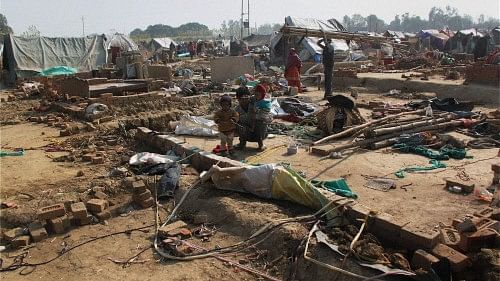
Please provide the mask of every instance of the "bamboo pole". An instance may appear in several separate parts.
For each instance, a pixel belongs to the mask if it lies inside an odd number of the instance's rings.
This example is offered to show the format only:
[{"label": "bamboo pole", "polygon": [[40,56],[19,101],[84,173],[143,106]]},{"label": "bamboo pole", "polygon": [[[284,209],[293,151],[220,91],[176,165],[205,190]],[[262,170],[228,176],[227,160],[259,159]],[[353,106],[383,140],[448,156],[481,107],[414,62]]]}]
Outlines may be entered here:
[{"label": "bamboo pole", "polygon": [[320,144],[326,141],[335,139],[351,135],[363,129],[372,125],[377,124],[383,123],[390,120],[395,119],[401,116],[409,115],[414,114],[420,114],[425,112],[425,110],[417,110],[415,111],[404,112],[397,114],[388,116],[365,123],[361,125],[350,128],[339,133],[328,136],[317,141],[312,144],[313,146],[316,145]]},{"label": "bamboo pole", "polygon": [[362,34],[345,32],[333,31],[326,31],[319,29],[310,29],[298,27],[286,26],[279,31],[283,34],[290,36],[297,36],[316,37],[321,38],[325,37],[328,39],[336,39],[353,40],[361,42],[391,42],[391,39],[384,37],[378,37]]},{"label": "bamboo pole", "polygon": [[[355,142],[337,146],[329,150],[328,149],[328,153],[336,152],[355,147],[363,147],[370,144],[375,143],[389,139],[399,137],[402,132],[396,132],[392,134],[384,135],[377,137],[363,140]],[[423,132],[425,131],[442,130],[452,127],[456,127],[460,126],[464,123],[458,119],[453,121],[445,122],[444,123],[427,126],[417,128],[407,131],[403,132],[404,133],[409,134]]]},{"label": "bamboo pole", "polygon": [[375,137],[392,133],[399,132],[404,132],[404,131],[420,127],[425,126],[436,124],[438,124],[449,121],[455,119],[454,117],[450,116],[442,118],[441,118],[422,121],[418,122],[414,122],[393,127],[376,129],[365,132],[365,136],[368,137]]}]

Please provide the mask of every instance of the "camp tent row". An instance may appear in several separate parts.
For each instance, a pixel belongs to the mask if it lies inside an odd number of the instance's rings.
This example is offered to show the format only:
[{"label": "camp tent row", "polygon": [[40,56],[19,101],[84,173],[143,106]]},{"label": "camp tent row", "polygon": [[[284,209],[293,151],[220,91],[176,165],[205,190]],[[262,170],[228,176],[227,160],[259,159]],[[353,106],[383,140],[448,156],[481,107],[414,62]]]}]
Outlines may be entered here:
[{"label": "camp tent row", "polygon": [[7,71],[6,83],[14,83],[17,78],[23,78],[35,76],[47,69],[60,66],[73,68],[80,72],[87,72],[97,69],[108,62],[108,54],[112,55],[122,51],[138,50],[137,45],[127,37],[120,34],[116,34],[109,36],[103,35],[99,35],[75,38],[32,37],[31,38],[16,36],[9,34],[4,37],[2,57],[3,69]]}]

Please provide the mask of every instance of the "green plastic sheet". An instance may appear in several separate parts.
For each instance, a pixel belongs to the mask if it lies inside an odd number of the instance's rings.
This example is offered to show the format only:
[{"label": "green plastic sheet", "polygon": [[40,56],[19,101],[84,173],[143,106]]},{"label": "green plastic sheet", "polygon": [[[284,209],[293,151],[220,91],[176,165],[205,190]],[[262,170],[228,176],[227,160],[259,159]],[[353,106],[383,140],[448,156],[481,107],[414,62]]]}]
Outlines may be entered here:
[{"label": "green plastic sheet", "polygon": [[404,143],[394,144],[393,148],[397,149],[402,152],[416,154],[424,156],[431,159],[440,160],[448,160],[451,158],[456,159],[473,158],[468,156],[466,150],[462,148],[456,148],[448,145],[444,146],[438,151],[433,150],[428,148],[421,145],[413,145]]},{"label": "green plastic sheet", "polygon": [[432,165],[428,166],[414,166],[403,168],[397,171],[395,174],[398,178],[404,178],[406,173],[410,173],[420,171],[435,170],[433,169],[445,168],[448,166],[447,165],[435,159],[434,159],[429,162]]},{"label": "green plastic sheet", "polygon": [[330,191],[340,196],[356,199],[358,198],[357,194],[351,191],[351,190],[344,179],[337,179],[333,180],[323,181],[315,180],[311,180],[311,184],[312,184],[317,188],[322,188]]},{"label": "green plastic sheet", "polygon": [[63,66],[57,66],[49,68],[43,70],[40,74],[40,76],[48,76],[65,75],[69,75],[77,73],[77,69],[71,67]]}]

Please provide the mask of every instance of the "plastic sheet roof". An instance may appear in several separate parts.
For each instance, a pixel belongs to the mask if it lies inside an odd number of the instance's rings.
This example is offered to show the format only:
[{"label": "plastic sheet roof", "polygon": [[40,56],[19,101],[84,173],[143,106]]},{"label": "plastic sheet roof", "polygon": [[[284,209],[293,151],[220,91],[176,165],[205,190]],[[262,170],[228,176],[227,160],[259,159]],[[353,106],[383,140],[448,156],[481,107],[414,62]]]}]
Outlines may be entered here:
[{"label": "plastic sheet roof", "polygon": [[117,47],[121,49],[123,51],[135,51],[139,50],[139,49],[136,43],[127,36],[122,34],[112,34],[114,35],[107,36],[107,49],[109,49],[112,47]]},{"label": "plastic sheet roof", "polygon": [[343,32],[347,32],[347,29],[339,22],[335,19],[324,20],[320,20],[311,18],[299,18],[287,16],[285,19],[285,26],[291,26],[309,29],[318,29],[326,31],[339,32],[337,31]]},{"label": "plastic sheet roof", "polygon": [[170,48],[170,43],[173,42],[175,46],[179,45],[172,39],[168,37],[163,37],[165,38],[153,38],[151,42],[151,45],[154,45],[155,49],[162,48]]}]

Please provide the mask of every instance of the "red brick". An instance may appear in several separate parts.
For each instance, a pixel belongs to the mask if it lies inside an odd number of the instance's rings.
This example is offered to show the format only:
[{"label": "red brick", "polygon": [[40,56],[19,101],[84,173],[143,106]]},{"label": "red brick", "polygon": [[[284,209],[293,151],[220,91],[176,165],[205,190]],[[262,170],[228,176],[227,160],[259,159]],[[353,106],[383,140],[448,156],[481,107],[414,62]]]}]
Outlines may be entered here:
[{"label": "red brick", "polygon": [[91,160],[92,164],[104,164],[104,159],[105,158],[96,156],[91,158],[93,159]]},{"label": "red brick", "polygon": [[411,250],[421,249],[428,250],[432,249],[439,242],[440,238],[440,232],[434,232],[430,233],[421,231],[416,229],[410,225],[402,228],[401,233],[400,246],[403,246]]},{"label": "red brick", "polygon": [[191,237],[191,235],[192,235],[190,230],[186,228],[177,228],[179,229],[175,229],[168,232],[166,236],[169,237],[175,237],[180,236],[182,240],[183,239],[186,239]]},{"label": "red brick", "polygon": [[62,218],[56,218],[48,220],[51,231],[57,234],[61,234],[65,232],[65,225],[63,222]]},{"label": "red brick", "polygon": [[135,197],[136,202],[141,202],[147,200],[152,197],[152,194],[150,190],[147,190],[139,194],[136,194]]},{"label": "red brick", "polygon": [[493,213],[494,209],[490,207],[487,207],[473,214],[479,217],[481,217],[490,218]]},{"label": "red brick", "polygon": [[82,157],[82,161],[89,162],[91,162],[93,157],[95,156],[92,154],[84,154]]},{"label": "red brick", "polygon": [[483,228],[473,233],[461,233],[460,238],[459,246],[462,251],[467,252],[476,251],[482,248],[482,247],[486,247],[492,245],[495,241],[497,235],[495,231],[491,229],[487,228]]},{"label": "red brick", "polygon": [[147,189],[143,181],[141,179],[140,181],[136,181],[132,183],[132,188],[133,192],[138,193],[142,193],[146,191]]},{"label": "red brick", "polygon": [[96,217],[101,221],[107,220],[111,218],[111,213],[107,210],[103,210],[105,211],[96,214]]},{"label": "red brick", "polygon": [[79,225],[81,225],[82,226],[91,224],[93,220],[92,217],[92,215],[88,214],[86,218],[82,218],[78,219]]},{"label": "red brick", "polygon": [[70,208],[72,213],[73,213],[74,218],[81,219],[85,219],[87,216],[88,215],[86,207],[84,203],[82,202],[79,202],[71,204]]},{"label": "red brick", "polygon": [[71,226],[71,217],[67,215],[62,216],[61,218],[63,225],[64,229],[66,230],[70,228]]},{"label": "red brick", "polygon": [[455,249],[458,249],[458,247],[460,240],[460,235],[457,230],[456,230],[452,228],[444,228],[440,230],[440,232],[443,245],[444,244]]},{"label": "red brick", "polygon": [[370,221],[367,229],[378,237],[380,237],[384,242],[397,244],[401,238],[401,232],[402,228],[406,223],[397,220],[389,214],[385,213],[381,213],[376,216]]},{"label": "red brick", "polygon": [[160,235],[167,236],[169,232],[173,231],[174,230],[187,227],[187,224],[183,221],[179,220],[179,221],[174,222],[161,227],[157,230]]},{"label": "red brick", "polygon": [[478,230],[481,229],[486,228],[494,224],[495,222],[494,220],[487,218],[482,217],[480,218],[473,218],[472,220]]},{"label": "red brick", "polygon": [[17,228],[11,229],[4,232],[3,234],[3,238],[7,240],[7,241],[11,241],[15,239],[17,237],[21,236],[25,234],[23,230],[24,229],[19,227]]},{"label": "red brick", "polygon": [[16,248],[27,246],[30,244],[30,236],[26,235],[24,235],[16,238],[11,241],[12,246]]},{"label": "red brick", "polygon": [[412,258],[411,265],[412,265],[412,269],[416,270],[421,268],[427,271],[429,271],[430,270],[432,265],[439,262],[439,259],[431,254],[423,250],[419,249],[420,250],[416,250]]},{"label": "red brick", "polygon": [[463,192],[469,193],[473,192],[475,185],[476,184],[472,184],[462,181],[460,181],[448,179],[446,181],[446,188],[452,187],[453,186],[457,186],[462,188]]},{"label": "red brick", "polygon": [[39,242],[47,238],[48,236],[47,232],[42,223],[38,222],[39,221],[34,221],[28,226],[29,232],[34,242]]},{"label": "red brick", "polygon": [[442,244],[438,244],[433,248],[432,253],[437,257],[441,259],[448,259],[454,272],[461,272],[471,265],[470,259],[465,255],[447,246]]},{"label": "red brick", "polygon": [[108,204],[106,200],[98,199],[90,199],[87,203],[86,205],[88,210],[93,213],[100,213],[105,210],[108,206]]},{"label": "red brick", "polygon": [[70,136],[71,134],[71,130],[69,129],[63,129],[65,130],[60,130],[60,135],[61,137]]},{"label": "red brick", "polygon": [[147,208],[151,207],[155,204],[155,200],[151,197],[150,198],[144,201],[142,201],[138,204],[140,204],[142,208]]},{"label": "red brick", "polygon": [[104,200],[108,198],[108,195],[101,191],[96,191],[94,195],[95,198]]},{"label": "red brick", "polygon": [[61,204],[57,204],[40,208],[37,214],[40,221],[51,219],[63,216],[64,215],[66,211],[65,210],[64,204],[60,203]]}]

